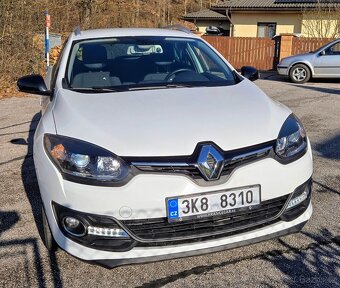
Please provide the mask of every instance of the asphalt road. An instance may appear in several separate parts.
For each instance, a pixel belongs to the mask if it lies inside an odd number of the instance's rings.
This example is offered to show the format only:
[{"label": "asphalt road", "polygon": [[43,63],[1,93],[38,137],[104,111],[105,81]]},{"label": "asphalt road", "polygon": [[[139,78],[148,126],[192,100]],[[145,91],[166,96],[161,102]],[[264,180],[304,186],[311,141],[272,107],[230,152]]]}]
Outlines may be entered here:
[{"label": "asphalt road", "polygon": [[340,287],[340,81],[316,81],[303,85],[295,85],[275,76],[266,75],[256,82],[268,95],[290,107],[302,120],[309,135],[313,148],[315,164],[313,194],[314,215],[301,233],[288,236],[250,246],[208,255],[134,266],[125,266],[110,270],[82,262],[60,250],[49,255],[45,249],[40,238],[40,199],[32,160],[31,141],[39,116],[39,97],[12,98],[0,101],[0,287],[162,287],[302,287]]}]

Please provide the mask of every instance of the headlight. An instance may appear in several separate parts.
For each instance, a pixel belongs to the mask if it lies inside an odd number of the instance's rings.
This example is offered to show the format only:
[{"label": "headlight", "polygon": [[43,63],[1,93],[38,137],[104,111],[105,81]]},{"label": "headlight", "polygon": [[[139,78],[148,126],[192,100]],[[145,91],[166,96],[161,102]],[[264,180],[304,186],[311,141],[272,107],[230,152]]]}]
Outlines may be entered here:
[{"label": "headlight", "polygon": [[82,183],[84,182],[89,184],[102,183],[113,183],[123,181],[129,175],[130,169],[122,159],[110,152],[100,147],[80,140],[62,136],[49,134],[45,134],[44,139],[44,145],[48,154],[54,163],[59,168],[65,179]]},{"label": "headlight", "polygon": [[297,157],[301,155],[306,151],[307,147],[307,139],[305,131],[301,123],[295,115],[291,114],[286,120],[283,125],[279,134],[276,144],[275,151],[278,156],[283,159],[289,159]]}]

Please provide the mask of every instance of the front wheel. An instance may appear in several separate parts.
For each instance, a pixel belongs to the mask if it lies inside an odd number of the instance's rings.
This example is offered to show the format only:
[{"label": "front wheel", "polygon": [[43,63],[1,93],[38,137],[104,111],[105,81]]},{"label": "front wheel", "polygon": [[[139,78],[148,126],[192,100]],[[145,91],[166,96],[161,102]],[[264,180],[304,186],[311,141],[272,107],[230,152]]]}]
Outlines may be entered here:
[{"label": "front wheel", "polygon": [[291,68],[289,75],[290,79],[292,82],[301,84],[309,81],[310,77],[311,77],[311,73],[309,69],[306,65],[302,64],[297,64]]},{"label": "front wheel", "polygon": [[43,205],[41,205],[42,220],[43,232],[43,238],[45,239],[42,239],[44,244],[48,251],[52,252],[53,251],[57,250],[57,246],[58,247],[54,239],[48,223],[47,217],[45,211],[43,207]]}]

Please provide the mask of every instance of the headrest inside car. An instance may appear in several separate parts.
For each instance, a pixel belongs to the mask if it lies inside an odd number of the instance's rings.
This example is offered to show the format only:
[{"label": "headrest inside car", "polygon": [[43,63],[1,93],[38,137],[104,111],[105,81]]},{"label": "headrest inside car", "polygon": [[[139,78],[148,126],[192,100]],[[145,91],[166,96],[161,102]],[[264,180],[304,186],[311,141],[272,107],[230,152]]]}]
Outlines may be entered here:
[{"label": "headrest inside car", "polygon": [[90,69],[97,69],[97,70],[101,69],[107,65],[107,51],[105,47],[101,45],[85,45],[82,52],[83,62],[84,66]]}]

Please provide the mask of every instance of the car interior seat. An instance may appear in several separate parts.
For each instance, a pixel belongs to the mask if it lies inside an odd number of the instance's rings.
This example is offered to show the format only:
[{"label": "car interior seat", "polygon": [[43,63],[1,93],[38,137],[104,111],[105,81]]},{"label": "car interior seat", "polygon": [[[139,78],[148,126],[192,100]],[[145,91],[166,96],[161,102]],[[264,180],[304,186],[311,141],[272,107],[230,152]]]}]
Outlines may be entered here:
[{"label": "car interior seat", "polygon": [[104,46],[95,44],[93,45],[87,45],[83,46],[82,53],[82,64],[80,70],[81,70],[73,79],[71,86],[75,88],[101,87],[108,87],[122,84],[121,83],[119,77],[111,77],[108,68],[107,50]]},{"label": "car interior seat", "polygon": [[150,55],[149,57],[152,64],[152,69],[149,73],[145,75],[144,80],[144,82],[154,82],[163,81],[169,73],[173,71],[173,66],[175,62],[175,60],[173,50],[173,46],[171,45],[163,45],[163,53],[155,53]]}]

